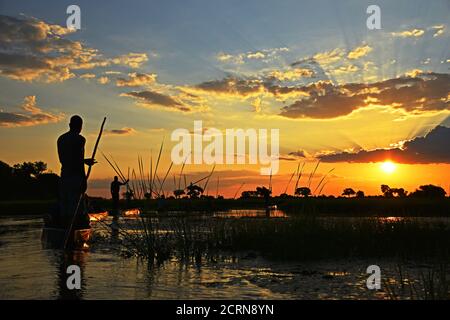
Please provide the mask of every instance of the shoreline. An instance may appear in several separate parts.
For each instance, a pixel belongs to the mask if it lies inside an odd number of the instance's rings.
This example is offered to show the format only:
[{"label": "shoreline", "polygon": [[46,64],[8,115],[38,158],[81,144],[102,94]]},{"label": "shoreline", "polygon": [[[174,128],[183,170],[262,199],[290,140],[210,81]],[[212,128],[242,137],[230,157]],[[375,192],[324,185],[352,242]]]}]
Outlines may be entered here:
[{"label": "shoreline", "polygon": [[[450,217],[450,198],[433,199],[429,198],[384,198],[378,197],[366,198],[286,198],[274,197],[270,200],[270,204],[275,206],[280,210],[292,216],[299,215],[308,215],[346,217],[385,217],[389,216],[406,217]],[[235,210],[265,210],[265,204],[263,198],[247,199],[225,199],[203,198],[201,199],[166,199],[132,200],[129,208],[139,208],[143,212],[149,211],[170,212],[213,212]],[[12,201],[0,201],[0,216],[21,215],[45,215],[58,200],[14,200]],[[112,210],[112,199],[91,198],[90,203],[94,211]],[[121,208],[126,208],[126,201],[122,199],[119,204]]]}]

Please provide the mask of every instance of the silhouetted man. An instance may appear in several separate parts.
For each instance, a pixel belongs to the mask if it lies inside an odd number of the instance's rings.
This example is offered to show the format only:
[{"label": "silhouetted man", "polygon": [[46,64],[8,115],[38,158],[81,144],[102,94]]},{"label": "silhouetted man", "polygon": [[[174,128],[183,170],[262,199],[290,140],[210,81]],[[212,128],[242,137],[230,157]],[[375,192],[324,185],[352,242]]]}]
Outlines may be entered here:
[{"label": "silhouetted man", "polygon": [[57,142],[58,154],[61,165],[60,196],[60,214],[64,225],[68,226],[71,221],[79,202],[78,218],[76,222],[76,226],[85,227],[89,227],[89,217],[84,209],[84,203],[80,199],[87,189],[87,183],[84,165],[86,164],[91,166],[96,162],[92,159],[84,159],[86,139],[80,135],[83,121],[80,116],[75,115],[71,117],[69,125],[70,130],[59,137]]},{"label": "silhouetted man", "polygon": [[120,188],[122,185],[126,185],[128,182],[128,180],[124,182],[123,183],[119,181],[117,176],[115,176],[113,182],[112,180],[110,188],[113,204],[113,215],[118,215],[119,205],[119,200]]}]

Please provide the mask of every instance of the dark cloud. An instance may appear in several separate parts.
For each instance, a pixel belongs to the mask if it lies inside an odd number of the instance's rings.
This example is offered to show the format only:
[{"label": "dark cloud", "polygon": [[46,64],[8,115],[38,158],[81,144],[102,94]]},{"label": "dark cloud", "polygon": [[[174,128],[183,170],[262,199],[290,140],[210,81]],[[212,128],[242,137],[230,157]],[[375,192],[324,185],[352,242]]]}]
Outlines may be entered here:
[{"label": "dark cloud", "polygon": [[73,70],[90,69],[112,65],[125,65],[135,69],[148,60],[146,53],[129,53],[113,58],[105,58],[95,49],[84,46],[81,42],[64,38],[75,30],[44,22],[37,19],[25,17],[20,19],[8,16],[0,15],[0,75],[16,80],[25,81],[33,81],[38,80],[48,82],[54,82],[63,81],[75,77]]},{"label": "dark cloud", "polygon": [[[282,108],[280,115],[289,118],[308,118],[323,119],[334,118],[347,115],[358,109],[373,105],[389,106],[395,109],[401,109],[409,113],[417,114],[429,111],[438,111],[450,109],[450,75],[431,72],[426,73],[416,72],[398,78],[372,83],[350,83],[338,85],[331,80],[319,75],[321,70],[312,70],[319,80],[310,84],[284,85],[273,77],[249,78],[241,78],[234,76],[229,76],[220,80],[207,81],[193,87],[194,91],[225,95],[245,99],[262,94],[268,94],[285,101],[289,99],[294,102]],[[295,62],[292,66],[303,66],[307,71],[310,66],[316,65],[312,60]]]},{"label": "dark cloud", "polygon": [[191,111],[190,107],[185,106],[180,102],[171,96],[152,91],[147,90],[145,91],[134,91],[126,93],[122,93],[121,96],[136,98],[141,104],[146,105],[157,105],[169,108],[177,109],[177,110],[185,112]]},{"label": "dark cloud", "polygon": [[109,135],[130,135],[136,133],[136,130],[132,128],[126,127],[125,127],[121,129],[116,129],[106,130],[106,133]]},{"label": "dark cloud", "polygon": [[0,111],[0,127],[15,127],[32,126],[41,124],[52,123],[58,122],[64,118],[64,114],[55,114],[48,112],[44,111],[36,105],[36,96],[26,96],[21,107],[21,111],[17,112],[8,112]]},{"label": "dark cloud", "polygon": [[449,147],[450,135],[450,128],[442,126],[438,126],[423,137],[418,137],[412,140],[405,142],[401,148],[385,149],[378,149],[369,151],[363,150],[353,153],[346,152],[324,155],[317,157],[324,162],[349,162],[358,163],[381,162],[386,160],[390,160],[398,163],[411,164],[444,163],[450,163],[450,151]]},{"label": "dark cloud", "polygon": [[209,81],[198,84],[195,88],[196,89],[207,92],[213,92],[219,94],[224,94],[240,96],[249,96],[256,93],[260,92],[264,89],[263,84],[261,80],[253,79],[242,79],[235,77],[229,76],[223,79]]},{"label": "dark cloud", "polygon": [[299,151],[291,152],[288,154],[291,156],[305,158],[306,156],[306,152],[302,150],[297,150]]},{"label": "dark cloud", "polygon": [[365,107],[371,104],[386,105],[412,113],[419,113],[427,111],[437,111],[450,109],[450,74],[429,73],[417,74],[413,76],[405,76],[384,81],[367,84],[349,83],[351,84],[336,85],[324,81],[311,85],[302,88],[307,96],[282,109],[281,115],[290,118],[315,118],[324,119],[347,115],[357,109]]}]

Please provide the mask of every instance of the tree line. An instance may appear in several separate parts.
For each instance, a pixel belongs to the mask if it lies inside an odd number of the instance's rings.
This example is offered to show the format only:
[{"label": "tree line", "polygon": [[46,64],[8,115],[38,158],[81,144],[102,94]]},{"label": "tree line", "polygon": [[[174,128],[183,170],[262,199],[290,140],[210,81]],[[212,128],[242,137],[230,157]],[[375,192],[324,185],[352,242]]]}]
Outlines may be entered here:
[{"label": "tree line", "polygon": [[33,200],[37,199],[48,200],[56,199],[58,194],[59,175],[47,171],[47,164],[41,161],[31,162],[26,162],[15,164],[11,166],[0,160],[0,200]]}]

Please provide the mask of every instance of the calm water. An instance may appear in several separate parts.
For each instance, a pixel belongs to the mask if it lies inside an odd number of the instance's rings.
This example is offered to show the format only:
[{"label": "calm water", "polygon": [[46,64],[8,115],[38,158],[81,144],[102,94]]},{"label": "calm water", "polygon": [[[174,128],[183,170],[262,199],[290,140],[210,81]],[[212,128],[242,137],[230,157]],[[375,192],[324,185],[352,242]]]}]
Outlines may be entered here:
[{"label": "calm water", "polygon": [[[92,245],[89,251],[73,253],[69,257],[58,250],[43,249],[40,240],[42,224],[41,218],[25,216],[0,217],[0,299],[55,299],[59,298],[104,299],[318,299],[378,299],[386,297],[384,291],[371,291],[366,288],[366,269],[368,265],[375,264],[380,265],[386,278],[395,273],[396,264],[392,261],[325,261],[318,263],[273,263],[251,254],[243,254],[239,259],[206,264],[200,268],[193,265],[182,265],[173,260],[157,268],[148,268],[146,263],[133,258],[124,258],[108,247]],[[82,290],[73,292],[65,289],[64,271],[67,265],[74,263],[82,267]],[[260,213],[244,211],[245,217],[261,217]],[[412,274],[417,270],[417,266],[404,266]],[[234,210],[228,218],[239,216]],[[277,213],[274,217],[279,218],[282,213]]]}]

